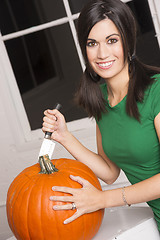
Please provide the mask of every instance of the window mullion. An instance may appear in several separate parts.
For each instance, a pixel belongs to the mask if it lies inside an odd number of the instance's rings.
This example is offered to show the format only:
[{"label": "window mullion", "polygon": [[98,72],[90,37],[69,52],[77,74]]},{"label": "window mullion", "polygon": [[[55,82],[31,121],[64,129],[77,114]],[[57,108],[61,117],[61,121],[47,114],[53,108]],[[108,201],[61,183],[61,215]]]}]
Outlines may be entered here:
[{"label": "window mullion", "polygon": [[134,0],[122,0],[122,2],[126,3]]},{"label": "window mullion", "polygon": [[15,38],[16,38],[32,33],[39,31],[55,26],[63,24],[67,22],[68,22],[68,18],[66,17],[56,20],[43,24],[36,26],[32,27],[16,32],[4,35],[3,37],[2,35],[2,40],[4,41],[9,40]]},{"label": "window mullion", "polygon": [[158,5],[160,5],[160,3],[158,3],[159,0],[158,1],[154,0],[148,0],[149,5],[151,12],[152,19],[154,24],[156,34],[155,37],[157,37],[157,40],[160,48],[160,10],[158,10]]},{"label": "window mullion", "polygon": [[15,123],[13,129],[15,128],[15,134],[14,134],[17,140],[17,141],[21,142],[23,138],[26,141],[31,140],[31,134],[30,136],[31,129],[28,120],[21,97],[20,96],[19,89],[17,85],[16,81],[11,65],[9,58],[7,54],[5,46],[0,33],[0,49],[1,53],[0,64],[2,75],[1,81],[3,81],[3,85],[8,89],[9,96],[8,94],[7,101],[5,101],[11,105],[12,105],[12,113],[7,113],[7,115],[11,114],[8,119],[12,119],[11,124],[14,122],[17,122],[17,127],[16,129],[15,127]]},{"label": "window mullion", "polygon": [[85,68],[85,67],[82,54],[81,51],[77,38],[75,25],[73,21],[72,15],[68,1],[69,0],[63,0],[63,1],[67,15],[67,17],[68,17],[71,30],[74,40],[78,54],[83,71]]}]

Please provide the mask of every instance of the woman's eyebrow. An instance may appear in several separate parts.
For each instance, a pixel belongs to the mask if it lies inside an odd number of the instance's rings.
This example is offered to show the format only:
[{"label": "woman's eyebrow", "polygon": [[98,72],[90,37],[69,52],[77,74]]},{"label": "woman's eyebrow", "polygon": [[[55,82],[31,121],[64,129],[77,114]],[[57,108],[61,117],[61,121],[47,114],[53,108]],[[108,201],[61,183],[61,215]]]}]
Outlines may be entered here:
[{"label": "woman's eyebrow", "polygon": [[106,39],[110,38],[112,36],[116,35],[117,36],[121,36],[119,34],[115,33],[112,34],[106,37]]},{"label": "woman's eyebrow", "polygon": [[88,38],[87,41],[95,41],[96,43],[96,40],[91,38]]},{"label": "woman's eyebrow", "polygon": [[[115,33],[112,34],[106,37],[106,39],[110,38],[112,36],[116,35],[117,36],[121,36],[119,34]],[[96,43],[96,40],[91,38],[88,38],[87,41],[95,41]]]}]

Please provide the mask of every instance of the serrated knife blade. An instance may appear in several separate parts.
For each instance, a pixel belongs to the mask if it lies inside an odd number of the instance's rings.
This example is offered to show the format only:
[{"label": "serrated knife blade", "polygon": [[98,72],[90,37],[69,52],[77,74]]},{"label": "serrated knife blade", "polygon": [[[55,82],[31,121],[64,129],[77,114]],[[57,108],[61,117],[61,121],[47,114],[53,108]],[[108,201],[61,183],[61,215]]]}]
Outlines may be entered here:
[{"label": "serrated knife blade", "polygon": [[[51,138],[52,133],[50,132],[46,132],[44,138],[44,139],[41,146],[38,158],[41,156],[43,156],[47,154],[48,154],[50,160],[52,157],[52,155],[55,147],[55,143]],[[62,105],[58,103],[55,105],[55,109],[60,110],[62,106],[60,106]]]}]

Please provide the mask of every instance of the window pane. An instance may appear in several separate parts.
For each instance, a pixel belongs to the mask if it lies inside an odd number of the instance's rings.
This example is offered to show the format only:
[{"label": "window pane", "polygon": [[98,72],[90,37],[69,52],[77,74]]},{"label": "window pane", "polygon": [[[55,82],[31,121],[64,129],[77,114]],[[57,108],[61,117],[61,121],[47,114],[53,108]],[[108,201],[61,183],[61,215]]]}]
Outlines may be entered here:
[{"label": "window pane", "polygon": [[21,30],[37,25],[51,21],[62,17],[66,17],[66,13],[64,8],[63,1],[53,0],[37,0],[33,1],[23,0],[1,0],[0,3],[0,27],[2,34],[3,35]]},{"label": "window pane", "polygon": [[155,65],[156,66],[160,66],[160,51],[157,39],[155,36],[155,32],[150,11],[149,4],[148,6],[148,1],[144,1],[134,0],[127,3],[130,8],[131,8],[133,12],[136,17],[139,27],[139,32],[137,46],[137,54],[139,58],[147,64]]},{"label": "window pane", "polygon": [[70,7],[73,14],[80,12],[82,8],[83,8],[85,4],[86,4],[91,0],[69,0]]},{"label": "window pane", "polygon": [[86,114],[75,106],[73,102],[73,97],[81,76],[82,70],[77,53],[70,29],[68,24],[63,24],[63,25],[55,27],[42,31],[24,36],[25,37],[11,40],[5,42],[10,59],[22,96],[22,97],[32,130],[34,129],[41,128],[42,124],[43,113],[45,109],[52,108],[56,102],[60,102],[63,107],[62,111],[65,115],[67,121],[78,119],[86,116]]},{"label": "window pane", "polygon": [[34,88],[44,82],[55,77],[56,77],[56,72],[54,64],[50,51],[50,47],[48,39],[47,31],[42,31],[32,34],[31,34],[5,42],[10,58],[12,65],[14,71],[16,75],[16,78],[21,94],[23,94]]}]

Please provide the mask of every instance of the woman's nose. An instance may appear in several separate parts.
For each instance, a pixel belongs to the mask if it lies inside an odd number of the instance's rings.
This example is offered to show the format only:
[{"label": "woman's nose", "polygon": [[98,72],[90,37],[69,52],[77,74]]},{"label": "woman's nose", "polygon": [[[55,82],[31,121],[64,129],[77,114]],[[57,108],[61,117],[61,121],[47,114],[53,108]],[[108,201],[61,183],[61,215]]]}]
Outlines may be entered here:
[{"label": "woman's nose", "polygon": [[100,44],[98,50],[97,58],[98,57],[100,59],[104,59],[109,57],[109,50],[106,44]]}]

